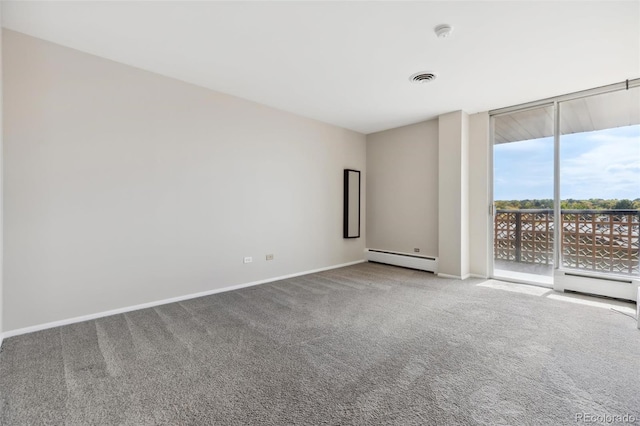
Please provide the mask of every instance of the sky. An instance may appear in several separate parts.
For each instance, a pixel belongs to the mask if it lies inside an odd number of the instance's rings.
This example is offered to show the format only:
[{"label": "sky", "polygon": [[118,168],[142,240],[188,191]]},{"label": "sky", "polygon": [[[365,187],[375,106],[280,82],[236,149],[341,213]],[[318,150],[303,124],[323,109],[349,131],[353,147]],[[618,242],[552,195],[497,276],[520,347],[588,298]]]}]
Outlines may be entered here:
[{"label": "sky", "polygon": [[[560,143],[560,181],[561,199],[587,199],[591,198],[614,199],[640,199],[640,125],[623,127],[561,136]],[[553,199],[553,137],[494,145],[494,200]]]}]

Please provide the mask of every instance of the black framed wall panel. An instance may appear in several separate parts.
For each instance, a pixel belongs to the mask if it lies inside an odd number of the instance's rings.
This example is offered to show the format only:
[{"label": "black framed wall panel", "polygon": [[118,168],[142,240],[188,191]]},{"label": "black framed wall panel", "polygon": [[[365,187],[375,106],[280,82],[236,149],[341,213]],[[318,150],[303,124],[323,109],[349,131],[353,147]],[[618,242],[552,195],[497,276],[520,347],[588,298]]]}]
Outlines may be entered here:
[{"label": "black framed wall panel", "polygon": [[350,169],[344,169],[344,193],[343,236],[345,238],[359,238],[361,222],[360,217],[361,191],[361,171]]}]

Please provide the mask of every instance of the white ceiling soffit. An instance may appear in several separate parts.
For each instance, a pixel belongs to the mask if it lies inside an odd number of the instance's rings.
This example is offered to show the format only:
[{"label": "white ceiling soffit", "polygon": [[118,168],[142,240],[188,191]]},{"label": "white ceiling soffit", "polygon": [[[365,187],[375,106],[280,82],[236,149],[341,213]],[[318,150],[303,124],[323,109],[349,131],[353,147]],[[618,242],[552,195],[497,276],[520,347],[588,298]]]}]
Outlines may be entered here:
[{"label": "white ceiling soffit", "polygon": [[[319,2],[192,2],[146,1],[60,2],[2,1],[2,22],[4,27],[96,55],[367,134],[429,119],[456,109],[474,113],[601,86],[640,76],[640,1],[539,1]],[[435,72],[438,78],[426,84],[410,84],[409,75],[426,70]],[[449,38],[437,38],[433,28],[444,23],[454,26]]]},{"label": "white ceiling soffit", "polygon": [[[560,107],[560,134],[566,134],[580,133],[640,124],[640,86],[628,90],[624,90],[561,102]],[[547,106],[503,115],[496,117],[494,125],[495,139],[496,144],[521,141],[553,136],[553,107]]]}]

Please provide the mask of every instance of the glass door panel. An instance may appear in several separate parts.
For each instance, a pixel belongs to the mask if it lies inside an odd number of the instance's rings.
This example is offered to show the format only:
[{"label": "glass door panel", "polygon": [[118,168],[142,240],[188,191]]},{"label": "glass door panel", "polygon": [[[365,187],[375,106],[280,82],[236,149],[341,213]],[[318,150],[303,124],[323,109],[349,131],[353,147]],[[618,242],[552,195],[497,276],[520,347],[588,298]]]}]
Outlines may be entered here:
[{"label": "glass door panel", "polygon": [[497,116],[493,118],[493,177],[494,186],[493,245],[494,277],[550,285],[552,281],[554,262],[553,244],[554,240],[553,221],[554,195],[554,146],[553,105],[540,107]]},{"label": "glass door panel", "polygon": [[[560,159],[561,239],[560,268],[594,274],[639,277],[638,247],[640,198],[640,88],[629,89],[577,99],[560,103]],[[606,281],[602,281],[603,286],[608,285]]]}]

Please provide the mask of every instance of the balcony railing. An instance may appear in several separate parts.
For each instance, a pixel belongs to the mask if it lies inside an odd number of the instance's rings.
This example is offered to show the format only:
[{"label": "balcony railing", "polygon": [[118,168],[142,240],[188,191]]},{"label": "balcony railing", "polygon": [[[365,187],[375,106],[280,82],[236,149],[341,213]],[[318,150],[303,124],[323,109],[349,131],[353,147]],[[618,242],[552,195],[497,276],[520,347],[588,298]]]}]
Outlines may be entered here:
[{"label": "balcony railing", "polygon": [[[631,275],[640,275],[638,254],[639,250],[640,218],[639,210],[561,210],[562,239],[561,250],[562,267],[592,271]],[[494,221],[494,259],[530,264],[553,265],[553,247],[554,231],[553,210],[549,209],[497,210]]]}]

